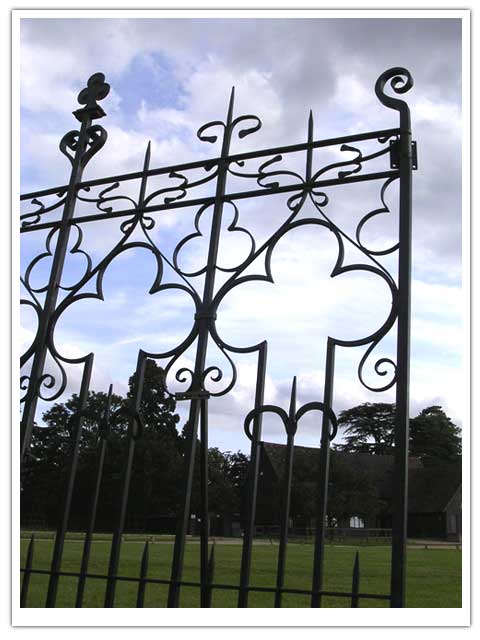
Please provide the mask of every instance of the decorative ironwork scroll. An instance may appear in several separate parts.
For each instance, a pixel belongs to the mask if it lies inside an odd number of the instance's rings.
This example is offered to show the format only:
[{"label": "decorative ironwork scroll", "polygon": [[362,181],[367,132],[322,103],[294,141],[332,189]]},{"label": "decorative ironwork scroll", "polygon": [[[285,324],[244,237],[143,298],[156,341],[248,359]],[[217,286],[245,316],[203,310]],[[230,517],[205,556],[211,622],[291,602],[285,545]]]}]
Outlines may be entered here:
[{"label": "decorative ironwork scroll", "polygon": [[[389,94],[404,94],[414,85],[410,73],[399,66],[381,74],[374,89],[382,105],[399,113],[399,127],[315,141],[313,115],[309,116],[307,140],[295,145],[231,154],[231,140],[255,134],[263,125],[256,115],[235,115],[233,89],[224,121],[208,122],[197,131],[200,142],[221,144],[220,156],[167,167],[150,168],[151,150],[149,142],[141,171],[83,182],[83,172],[90,159],[104,147],[108,132],[93,121],[106,116],[99,102],[108,96],[109,88],[102,73],[94,74],[77,98],[82,107],[73,112],[81,127],[64,135],[59,146],[72,167],[68,184],[22,195],[21,234],[45,233],[45,248],[30,261],[21,277],[24,294],[20,304],[33,309],[37,323],[36,335],[22,357],[23,411],[21,461],[27,459],[39,400],[57,400],[67,388],[67,367],[74,365],[82,368],[78,410],[71,425],[72,439],[64,503],[50,567],[46,607],[55,606],[77,469],[94,356],[65,357],[55,345],[55,329],[62,314],[85,298],[103,300],[103,282],[106,271],[118,256],[133,249],[144,249],[153,256],[156,270],[149,294],[168,290],[186,293],[194,309],[189,335],[173,348],[156,353],[139,349],[134,385],[129,406],[121,409],[129,422],[118,515],[114,530],[103,606],[114,607],[120,555],[136,443],[143,436],[144,420],[140,409],[147,358],[165,361],[164,380],[166,394],[189,403],[189,436],[186,448],[182,500],[178,516],[170,580],[147,577],[148,542],[143,552],[136,606],[142,607],[147,582],[168,584],[168,607],[179,607],[197,441],[199,433],[201,514],[200,551],[200,606],[210,607],[214,589],[237,590],[239,608],[248,606],[249,594],[257,590],[271,591],[279,608],[284,593],[302,593],[310,597],[312,607],[320,607],[324,597],[338,595],[350,599],[354,608],[360,599],[384,599],[397,608],[405,605],[406,505],[407,490],[411,229],[411,174],[417,163],[407,103]],[[296,409],[296,377],[292,386],[290,409],[264,403],[267,341],[242,348],[230,343],[217,330],[217,314],[222,301],[235,289],[250,281],[273,282],[271,259],[279,242],[293,229],[318,228],[330,231],[338,251],[331,278],[351,272],[372,274],[388,287],[391,305],[387,318],[372,334],[352,341],[328,336],[323,397]],[[336,347],[365,347],[358,364],[358,379],[367,390],[379,392],[396,387],[396,407],[393,532],[390,594],[371,594],[359,592],[359,557],[355,561],[351,593],[325,591],[323,585],[325,526],[327,512],[330,444],[336,434],[337,420],[332,406]],[[239,585],[226,585],[214,583],[214,546],[209,553],[208,456],[208,426],[209,398],[227,395],[237,384],[237,354],[252,354],[258,360],[254,405],[245,409],[245,432],[251,442],[247,500],[247,520],[244,532]],[[295,434],[300,418],[313,410],[321,415],[319,468],[317,475],[319,492],[311,590],[285,589],[284,582]],[[282,420],[287,436],[283,503],[276,587],[258,588],[250,582],[263,414],[274,413]],[[328,209],[337,187],[368,181],[377,183],[380,189],[380,206],[363,214],[353,234],[347,234]],[[274,231],[261,243],[241,221],[241,201],[286,193],[285,208]],[[85,581],[89,574],[89,559],[110,424],[115,418],[110,409],[111,387],[99,433],[100,442],[94,496],[78,580],[76,607],[82,607]],[[399,239],[387,248],[372,249],[364,238],[364,230],[378,216],[392,213],[386,203],[386,191],[397,180],[399,184]],[[160,213],[191,207],[197,210],[189,233],[179,240],[170,255],[159,246],[153,233]],[[102,259],[95,260],[84,247],[82,223],[118,219],[119,237]],[[219,261],[222,222],[229,220],[228,233],[246,240],[246,250],[237,265],[224,266]],[[186,248],[203,239],[209,244],[205,262],[195,269],[187,268],[183,259]],[[65,262],[80,257],[85,267],[75,283],[62,284]],[[376,350],[396,326],[397,336],[396,359],[375,356]],[[23,573],[22,606],[26,603],[34,550],[32,539]],[[208,345],[215,345],[225,360],[229,373],[208,362]],[[47,282],[37,285],[31,276],[43,261],[52,262]],[[336,160],[317,167],[316,150],[326,149]],[[396,277],[384,266],[383,257],[395,257],[399,264]],[[191,348],[195,353],[193,366],[179,368],[182,356]],[[358,263],[346,262],[346,247],[353,247],[362,258]],[[303,154],[303,171],[290,162],[293,154]],[[368,367],[377,377],[378,383],[367,382],[365,371]],[[56,373],[46,372],[47,357],[54,363]],[[231,178],[240,190],[228,191]],[[248,269],[262,262],[258,273]],[[139,183],[138,195],[132,195],[135,183]],[[166,277],[166,271],[175,274],[175,281]],[[314,213],[304,216],[307,204]]]}]

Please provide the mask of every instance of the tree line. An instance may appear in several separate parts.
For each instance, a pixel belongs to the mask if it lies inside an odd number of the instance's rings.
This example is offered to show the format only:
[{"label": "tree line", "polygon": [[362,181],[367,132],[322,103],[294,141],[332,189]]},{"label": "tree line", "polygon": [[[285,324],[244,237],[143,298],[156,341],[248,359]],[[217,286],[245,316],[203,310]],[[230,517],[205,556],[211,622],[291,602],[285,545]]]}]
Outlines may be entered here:
[{"label": "tree line", "polygon": [[[131,522],[143,523],[155,516],[175,516],[181,504],[188,423],[179,429],[180,420],[174,399],[165,393],[162,369],[152,360],[147,360],[140,412],[144,419],[144,432],[136,443],[127,511]],[[42,417],[46,426],[34,428],[29,455],[24,467],[22,482],[21,513],[36,516],[47,526],[54,526],[61,514],[63,490],[67,479],[72,442],[73,417],[78,409],[79,397],[74,393],[67,401],[53,405]],[[111,394],[111,416],[97,518],[97,530],[110,530],[117,514],[127,447],[128,421],[121,409],[127,405],[133,394],[134,380],[132,375],[126,397]],[[393,404],[367,403],[339,413],[339,424],[343,429],[343,443],[333,447],[338,452],[359,452],[383,455],[392,453],[395,408]],[[89,395],[83,423],[79,460],[71,513],[72,528],[86,526],[91,508],[90,502],[94,491],[100,449],[99,426],[102,422],[107,402],[106,393],[92,391]],[[209,508],[212,513],[229,515],[244,520],[245,492],[249,458],[243,452],[221,452],[217,447],[208,450],[209,478]],[[424,464],[456,460],[461,454],[460,431],[438,406],[426,408],[410,422],[410,454],[421,458]],[[338,517],[349,512],[359,515],[376,508],[377,496],[368,474],[348,467],[333,455],[330,483],[330,500]],[[306,518],[315,512],[316,488],[311,466],[300,457],[295,461],[291,503],[292,512]],[[197,513],[200,507],[199,482],[199,463],[197,459],[194,469],[192,512]],[[281,492],[279,487],[270,499],[278,501]]]}]

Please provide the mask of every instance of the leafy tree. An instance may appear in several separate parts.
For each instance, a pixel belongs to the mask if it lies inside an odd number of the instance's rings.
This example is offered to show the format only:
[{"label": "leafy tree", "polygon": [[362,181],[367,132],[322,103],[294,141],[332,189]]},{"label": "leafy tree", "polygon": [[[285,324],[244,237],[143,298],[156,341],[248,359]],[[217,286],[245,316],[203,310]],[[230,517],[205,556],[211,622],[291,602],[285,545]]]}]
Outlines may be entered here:
[{"label": "leafy tree", "polygon": [[[244,492],[249,458],[240,452],[235,453],[229,452],[222,453],[218,448],[213,447],[208,450],[208,486],[209,512],[219,514],[225,513],[236,514],[241,514],[243,510]],[[192,513],[198,513],[201,505],[200,488],[200,442],[197,443],[192,492],[191,509]]]},{"label": "leafy tree", "polygon": [[461,431],[444,412],[440,406],[430,406],[421,411],[419,415],[410,420],[410,454],[421,458],[424,465],[429,465],[439,461],[453,461],[461,457]]},{"label": "leafy tree", "polygon": [[[179,415],[175,413],[176,401],[165,393],[163,370],[152,360],[147,360],[140,409],[144,424],[143,436],[136,441],[129,492],[127,521],[142,523],[150,516],[173,515],[178,512],[183,488],[184,453],[188,430],[187,424],[180,435],[177,429]],[[54,405],[42,415],[47,427],[35,428],[23,482],[22,512],[39,515],[52,525],[56,523],[63,507],[63,493],[70,466],[74,420],[79,407],[79,395],[73,394],[67,401]],[[117,516],[127,454],[128,417],[120,409],[127,407],[135,390],[135,375],[129,378],[129,389],[125,397],[113,394],[111,398],[111,417],[97,518],[98,528],[110,529]],[[106,393],[91,391],[88,396],[84,417],[71,515],[72,526],[84,527],[89,516],[98,466],[99,444],[99,426],[102,422],[107,401]],[[243,453],[223,453],[212,447],[209,451],[209,492],[210,512],[240,512],[248,459]],[[197,446],[194,484],[192,496],[192,512],[199,509],[199,446]]]},{"label": "leafy tree", "polygon": [[[154,360],[148,359],[146,363],[140,409],[145,428],[141,438],[136,443],[129,497],[129,514],[141,521],[148,516],[175,512],[179,505],[181,486],[181,475],[183,471],[183,463],[181,453],[181,439],[176,427],[180,419],[179,415],[175,413],[176,401],[165,392],[164,373]],[[132,398],[135,388],[135,375],[129,378],[129,390],[127,394],[127,402]]]},{"label": "leafy tree", "polygon": [[[179,475],[182,471],[180,437],[175,426],[180,421],[175,411],[175,401],[165,394],[163,386],[163,370],[152,360],[147,360],[141,406],[145,427],[143,435],[136,443],[134,462],[130,487],[129,507],[130,513],[142,519],[149,513],[173,511],[178,503]],[[74,394],[67,401],[53,405],[42,417],[47,426],[34,429],[22,492],[22,513],[42,513],[49,522],[56,522],[62,506],[65,483],[70,467],[74,418],[79,406],[78,394]],[[106,393],[91,391],[88,396],[83,422],[79,453],[79,461],[72,506],[72,522],[85,522],[88,515],[98,466],[99,426],[103,417],[107,400]],[[110,525],[116,514],[126,456],[127,417],[119,409],[126,406],[133,394],[134,376],[131,376],[126,399],[113,393],[111,400],[110,434],[107,439],[107,447],[98,512],[100,521]]]},{"label": "leafy tree", "polygon": [[[349,452],[363,452],[381,455],[392,454],[394,450],[395,404],[377,403],[366,403],[340,413],[338,422],[340,426],[344,426],[345,443],[336,445],[335,450]],[[431,464],[437,461],[453,461],[461,455],[461,443],[460,430],[445,413],[440,406],[430,406],[421,411],[419,415],[410,420],[410,438],[409,443],[410,455],[421,458],[423,464]]]},{"label": "leafy tree", "polygon": [[210,448],[208,454],[209,490],[209,511],[215,513],[231,513],[236,507],[236,499],[234,487],[228,475],[228,461],[225,455],[217,448]]},{"label": "leafy tree", "polygon": [[[47,521],[56,522],[61,511],[65,484],[68,475],[73,443],[74,418],[79,408],[79,396],[75,393],[63,403],[57,403],[42,415],[47,427],[34,427],[22,486],[21,504],[23,513],[31,513],[42,514]],[[88,510],[88,504],[78,503],[77,496],[82,490],[84,496],[91,495],[90,487],[94,481],[98,425],[103,417],[107,398],[105,393],[89,392],[79,449],[80,453],[75,492],[75,503],[82,513]],[[112,394],[112,411],[116,411],[124,401],[120,396]],[[116,435],[126,431],[126,424],[124,420],[123,424],[117,423],[114,427]]]},{"label": "leafy tree", "polygon": [[[141,402],[140,406],[146,429],[169,434],[176,440],[179,435],[176,426],[180,419],[179,415],[175,413],[176,405],[175,399],[168,395],[165,390],[164,373],[162,368],[158,366],[154,360],[148,359],[146,362]],[[134,392],[135,378],[133,374],[129,379],[129,390],[127,393],[127,399],[131,398]]]},{"label": "leafy tree", "polygon": [[394,442],[395,405],[386,403],[366,403],[341,412],[338,419],[339,426],[343,426],[345,443],[336,446],[337,451],[369,453],[379,455],[392,454]]},{"label": "leafy tree", "polygon": [[223,454],[225,461],[225,466],[224,471],[233,488],[235,497],[235,512],[239,513],[243,513],[243,503],[245,494],[250,458],[240,451],[235,452],[235,453],[228,451]]}]

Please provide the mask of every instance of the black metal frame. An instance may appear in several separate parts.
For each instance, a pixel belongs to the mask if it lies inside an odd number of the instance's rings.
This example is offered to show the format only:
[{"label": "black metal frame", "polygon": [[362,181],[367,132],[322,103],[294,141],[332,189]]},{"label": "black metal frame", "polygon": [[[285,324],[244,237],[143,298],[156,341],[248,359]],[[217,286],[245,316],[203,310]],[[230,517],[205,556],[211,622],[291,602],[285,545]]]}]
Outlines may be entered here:
[{"label": "black metal frame", "polygon": [[[405,68],[393,68],[381,74],[374,89],[381,104],[400,113],[400,127],[324,140],[314,140],[311,112],[306,143],[230,155],[230,143],[236,130],[241,138],[256,132],[262,124],[255,115],[234,117],[234,89],[231,95],[225,122],[213,121],[198,129],[199,140],[216,142],[215,127],[224,130],[220,157],[154,169],[150,169],[150,143],[140,172],[82,182],[85,165],[104,145],[108,134],[101,125],[92,123],[106,114],[98,104],[110,91],[102,73],[94,74],[78,97],[82,107],[74,112],[81,129],[67,132],[59,146],[72,165],[69,184],[21,195],[36,208],[21,215],[21,234],[48,229],[46,250],[32,260],[21,280],[28,295],[20,302],[35,309],[39,322],[35,339],[20,361],[31,368],[21,379],[24,407],[21,428],[21,462],[28,455],[38,400],[56,400],[66,388],[65,364],[83,365],[78,411],[74,418],[71,456],[62,517],[57,530],[50,571],[33,569],[34,539],[29,546],[22,585],[21,605],[25,607],[31,573],[49,575],[46,607],[55,607],[59,576],[78,577],[76,606],[81,608],[86,577],[106,581],[105,607],[114,607],[117,581],[138,582],[137,607],[143,606],[146,583],[168,584],[168,607],[178,607],[181,586],[199,586],[201,607],[210,607],[213,588],[238,591],[238,607],[247,607],[250,591],[274,592],[276,608],[281,606],[283,593],[309,594],[312,607],[320,607],[324,596],[343,596],[356,608],[360,599],[384,599],[394,608],[405,605],[406,512],[407,498],[411,236],[411,174],[416,165],[416,147],[411,139],[408,104],[385,93],[386,84],[399,95],[413,87],[412,77]],[[133,396],[126,412],[130,424],[117,524],[114,528],[108,575],[97,575],[87,571],[108,439],[111,387],[101,429],[96,485],[79,573],[65,572],[61,568],[94,355],[76,359],[63,357],[56,349],[54,335],[57,319],[70,305],[87,296],[102,299],[102,280],[106,269],[119,253],[137,247],[149,249],[157,261],[157,275],[149,293],[175,288],[189,295],[195,306],[193,325],[188,337],[174,349],[157,354],[139,350]],[[392,306],[387,319],[378,330],[362,339],[347,341],[328,337],[323,400],[296,408],[296,382],[294,378],[289,413],[277,406],[264,404],[264,383],[267,359],[267,341],[243,349],[227,343],[218,335],[215,322],[218,305],[227,293],[240,284],[254,280],[273,281],[270,265],[275,246],[288,231],[306,225],[318,225],[332,232],[338,245],[338,258],[330,277],[350,271],[367,271],[381,278],[390,289]],[[354,563],[351,593],[323,590],[323,574],[330,442],[336,434],[337,422],[332,408],[335,352],[337,346],[363,346],[367,347],[358,365],[358,377],[367,390],[384,391],[396,385],[396,416],[391,591],[382,595],[359,592],[360,569],[358,553]],[[135,446],[144,426],[140,407],[146,358],[168,359],[164,377],[168,394],[168,374],[182,353],[196,341],[196,358],[193,370],[179,369],[175,378],[187,388],[174,396],[189,403],[189,442],[186,451],[182,509],[179,514],[170,580],[147,577],[148,542],[145,547],[138,579],[117,574]],[[257,379],[254,405],[245,418],[245,431],[251,443],[248,489],[248,522],[244,532],[240,584],[214,584],[214,545],[209,552],[208,511],[208,398],[227,394],[237,382],[234,354],[257,354]],[[322,413],[318,477],[319,495],[311,591],[284,588],[285,559],[295,434],[301,417],[312,410]],[[280,417],[287,433],[283,505],[276,586],[269,588],[249,584],[258,486],[262,415],[271,411]],[[365,214],[356,227],[356,238],[349,237],[323,211],[329,201],[324,189],[361,181],[381,181],[381,207]],[[237,200],[287,193],[287,217],[265,243],[257,247],[252,233],[238,224]],[[200,434],[201,488],[200,583],[182,581],[182,573],[198,430]],[[385,189],[399,179],[399,236],[397,244],[382,251],[369,249],[362,241],[362,230],[367,220],[389,211],[384,199]],[[179,241],[171,260],[160,251],[149,233],[159,212],[196,206],[195,231]],[[119,218],[123,238],[96,266],[82,247],[82,223]],[[252,245],[248,257],[233,269],[222,268],[217,261],[224,204],[232,206],[236,215],[228,231],[246,233]],[[181,270],[177,258],[187,242],[200,235],[199,219],[208,208],[213,208],[207,265],[191,274]],[[374,388],[362,377],[365,361],[397,322],[397,363],[387,357],[374,361],[375,374],[389,377],[387,382]],[[82,252],[88,265],[80,281],[69,287],[60,285],[72,228],[79,237],[70,253]],[[208,340],[213,340],[231,365],[231,381],[219,391],[209,390],[209,383],[223,380],[223,372],[216,366],[206,366]],[[339,147],[341,152],[353,152],[356,157],[332,163],[315,171],[313,153],[321,147]],[[33,268],[43,257],[53,257],[49,283],[36,289],[29,280]],[[294,152],[305,152],[305,174],[283,168],[284,158]],[[256,182],[257,188],[229,193],[226,182],[230,175]],[[344,264],[344,241],[356,247],[365,257],[364,264]],[[362,170],[368,162],[383,155],[390,160],[390,169],[368,173]],[[380,257],[398,253],[398,280],[381,264]],[[245,276],[244,272],[257,256],[264,256],[265,274]],[[148,193],[148,179],[161,175],[167,176],[172,185]],[[119,186],[140,179],[138,199],[119,193]],[[366,155],[352,144],[375,140],[381,149]],[[162,283],[163,265],[169,265],[182,282]],[[190,197],[197,187],[214,183],[214,196]],[[302,218],[298,215],[307,199],[316,209],[316,217]],[[59,375],[44,372],[47,353],[58,366]],[[90,203],[94,212],[74,215],[78,201]],[[203,292],[197,292],[190,279],[204,274]],[[227,281],[214,290],[217,271],[228,273]],[[97,294],[81,292],[85,284],[96,282]],[[190,180],[189,171],[204,170],[205,176]],[[141,230],[145,240],[129,240],[134,230]],[[247,163],[258,160],[262,163],[247,171]],[[54,197],[56,201],[46,206],[42,200]],[[54,211],[62,212],[58,219],[51,218]],[[37,294],[46,294],[42,305]],[[59,290],[66,292],[59,303]],[[100,188],[96,197],[91,191]]]}]

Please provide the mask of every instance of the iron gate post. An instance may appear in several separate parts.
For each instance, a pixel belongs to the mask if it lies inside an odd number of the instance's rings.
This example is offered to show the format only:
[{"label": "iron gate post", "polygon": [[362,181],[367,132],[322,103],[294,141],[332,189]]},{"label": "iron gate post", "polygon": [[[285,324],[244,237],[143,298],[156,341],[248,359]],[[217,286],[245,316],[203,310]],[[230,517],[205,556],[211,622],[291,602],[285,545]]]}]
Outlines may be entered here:
[{"label": "iron gate post", "polygon": [[391,606],[396,608],[405,606],[406,579],[406,550],[408,515],[408,469],[409,447],[409,375],[410,341],[411,285],[412,208],[412,144],[410,114],[409,107],[404,101],[388,96],[384,92],[385,84],[389,81],[396,93],[404,93],[413,86],[413,79],[406,68],[397,67],[386,71],[377,81],[375,89],[378,98],[385,106],[399,111],[400,125],[399,139],[396,143],[399,174],[399,239],[398,262],[398,299],[396,385],[396,413],[394,443],[394,479],[392,509],[392,551],[391,574]]}]

